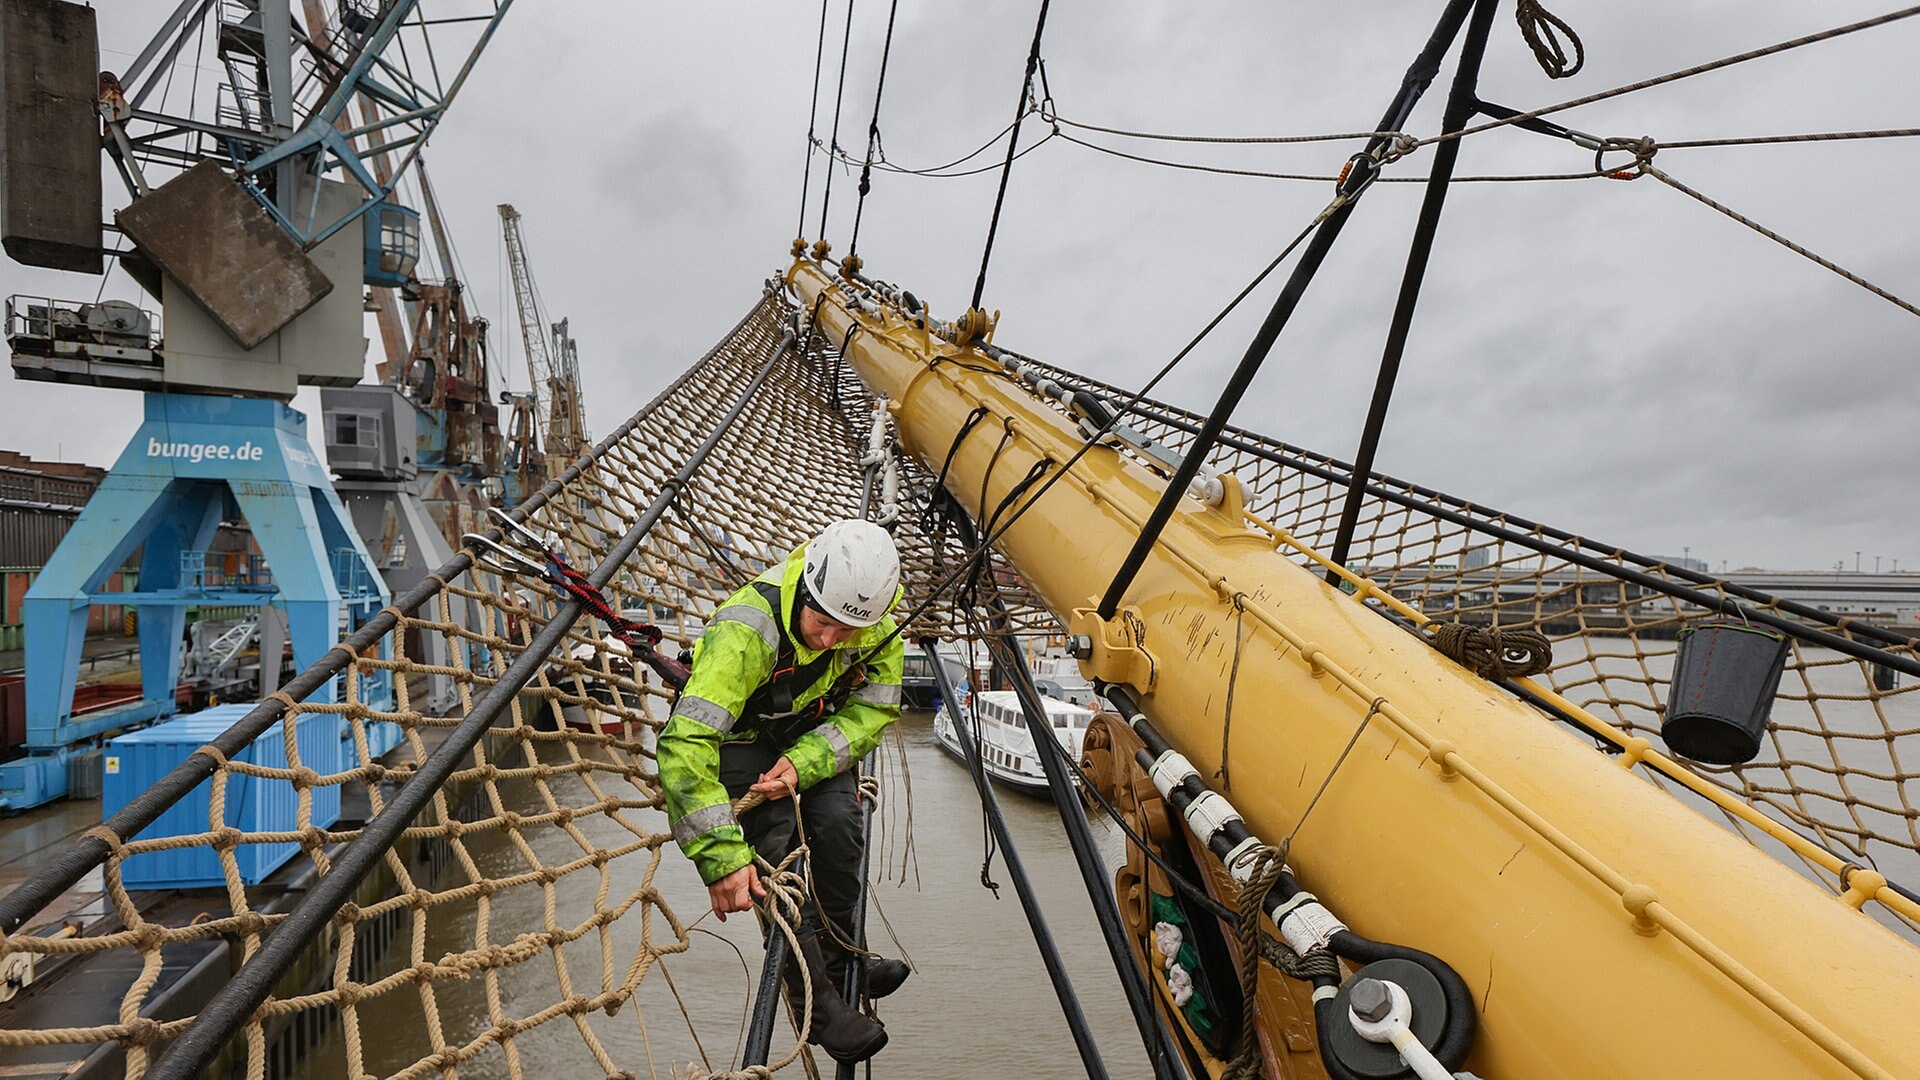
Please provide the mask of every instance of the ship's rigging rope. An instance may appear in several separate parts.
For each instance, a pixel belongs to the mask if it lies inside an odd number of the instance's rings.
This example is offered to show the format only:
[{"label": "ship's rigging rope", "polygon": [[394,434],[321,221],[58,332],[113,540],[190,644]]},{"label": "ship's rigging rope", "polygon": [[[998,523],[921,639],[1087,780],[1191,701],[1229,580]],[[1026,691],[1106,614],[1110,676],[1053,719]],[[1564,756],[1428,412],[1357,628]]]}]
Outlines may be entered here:
[{"label": "ship's rigging rope", "polygon": [[[1043,111],[1040,116],[1054,126],[1047,135],[1019,150],[1016,160],[1024,157],[1056,138],[1107,156],[1184,171],[1247,178],[1320,183],[1336,182],[1337,174],[1321,172],[1287,172],[1236,167],[1172,159],[1126,151],[1073,135],[1063,127],[1149,141],[1228,145],[1280,145],[1363,140],[1373,138],[1412,139],[1399,132],[1347,132],[1292,136],[1185,135],[1114,128],[1082,122],[1052,111]],[[1920,128],[1894,128],[1794,134],[1654,141],[1660,150],[1739,147],[1920,137]],[[912,168],[890,161],[882,148],[872,162],[872,168],[890,173],[935,179],[968,178],[1001,167],[997,164],[954,172],[947,171],[982,154],[1011,129],[1010,123],[991,139],[953,161],[938,166]],[[1452,183],[1508,183],[1631,178],[1632,172],[1615,168],[1569,172],[1482,174],[1453,177]],[[1394,184],[1425,184],[1424,177],[1381,176],[1374,182]],[[833,159],[850,166],[863,166],[867,163],[842,153]]]},{"label": "ship's rigging rope", "polygon": [[[495,730],[516,745],[549,750],[522,764],[515,749],[474,759],[458,776],[498,799],[476,816],[434,810],[413,829],[447,845],[462,867],[477,844],[491,842],[511,854],[513,838],[584,847],[520,870],[473,864],[468,882],[449,889],[422,876],[408,879],[394,900],[342,911],[326,961],[353,956],[355,935],[365,940],[389,918],[399,921],[399,935],[443,933],[455,911],[513,897],[555,890],[583,898],[608,857],[616,868],[644,864],[652,845],[668,842],[649,813],[645,754],[635,736],[607,736],[576,730],[535,734],[529,726],[535,715],[582,708],[590,718],[649,725],[643,710],[582,695],[576,679],[607,679],[629,693],[658,701],[659,689],[604,674],[601,655],[590,663],[570,659],[563,650],[526,689],[525,704]],[[1634,644],[1623,671],[1563,656],[1551,676],[1554,689],[1612,709],[1619,722],[1657,738],[1648,710],[1660,698],[1644,671],[1671,651],[1671,629],[1704,614],[1659,595],[1646,601],[1623,588],[1627,579],[1585,570],[1564,613],[1497,592],[1481,600],[1469,571],[1441,569],[1442,564],[1465,565],[1460,554],[1494,544],[1487,572],[1530,588],[1549,570],[1537,549],[1520,546],[1506,533],[1476,533],[1474,527],[1419,514],[1461,504],[1410,492],[1404,504],[1383,499],[1380,484],[1402,493],[1396,481],[1376,480],[1367,496],[1380,511],[1366,518],[1372,538],[1355,557],[1386,589],[1509,624],[1547,625],[1561,617],[1587,628],[1596,615],[1619,613]],[[1814,745],[1885,746],[1880,763],[1836,774],[1814,754],[1787,752],[1738,773],[1718,774],[1729,789],[1807,822],[1865,863],[1868,842],[1910,852],[1919,844],[1902,812],[1908,780],[1892,756],[1910,736],[1899,712],[1885,709],[1913,700],[1911,687],[1890,691],[1869,688],[1861,658],[1797,653],[1789,673],[1795,682],[1776,710],[1782,737],[1825,740]],[[819,427],[827,394],[815,372],[843,371],[827,347],[809,343],[807,361],[794,360],[782,369],[779,392],[758,398],[752,419],[727,438],[724,461],[681,490],[688,514],[727,524],[718,537],[744,563],[768,559],[798,540],[807,522],[790,523],[765,502],[764,470],[778,465],[800,490],[787,506],[834,507],[847,485],[834,479],[835,462],[853,460],[838,427]],[[559,482],[536,526],[558,534],[581,565],[605,545],[606,526],[631,515],[741,384],[786,315],[758,314],[741,343],[695,367],[666,399],[673,407],[652,410],[620,430]],[[403,650],[408,632],[452,636],[496,651],[498,665],[456,665],[465,694],[478,695],[550,615],[557,598],[537,582],[530,596],[479,571],[466,577],[442,569],[451,586],[431,581],[420,596],[400,599],[375,636],[329,654],[331,668],[304,675],[266,710],[266,723],[339,708],[357,735],[368,723],[397,718],[413,734],[430,733],[443,723],[407,707],[383,715],[351,699],[345,706],[309,705],[299,698],[340,673],[354,686],[362,676],[390,669],[421,676],[426,668]],[[427,962],[374,981],[354,962],[354,977],[340,984],[356,997],[312,996],[275,999],[259,1023],[318,1012],[355,1018],[362,1027],[397,1001],[436,990],[444,995],[537,975],[540,961],[570,948],[592,951],[593,936],[662,916],[658,901],[628,890],[635,880],[622,876],[617,893],[578,918],[538,920],[514,941],[519,925],[494,938],[477,933],[469,949],[454,944],[455,958],[471,957],[477,968]],[[357,1064],[353,1074],[391,1071],[419,1061],[425,1075],[484,1053],[510,1055],[509,1076],[539,1071],[526,1056],[531,1028],[578,1027],[588,1048],[613,1053],[598,1033],[616,1008],[623,1021],[639,1009],[632,979],[651,968],[623,971],[617,962],[605,970],[608,983],[511,1011],[490,1003],[459,1033],[412,1038],[393,1049],[405,1059]],[[1246,454],[1249,438],[1237,434],[1216,462],[1248,483],[1249,504],[1283,510],[1309,542],[1323,538],[1346,482],[1311,471],[1318,460],[1276,464]],[[284,925],[284,916],[237,907],[233,915],[191,926],[164,924],[134,909],[124,934],[44,942],[29,935],[8,936],[8,948],[43,954],[91,952],[158,959],[160,947],[225,934],[254,945],[265,929]],[[694,572],[703,585],[682,598],[665,591],[655,596],[696,612],[712,610],[717,582],[733,571],[699,558],[702,543],[671,519],[661,526],[672,531],[632,564],[637,581],[621,591],[667,589]],[[176,1034],[184,1023],[164,1020],[155,1026],[126,1023],[66,1032],[0,1031],[0,1042],[137,1040]],[[1117,413],[1177,449],[1181,434],[1160,422],[1179,414],[1130,391],[1110,390]],[[368,780],[375,791],[410,774],[363,768],[317,778],[284,770],[297,785]],[[108,846],[117,866],[133,854],[163,850],[170,841],[87,840],[77,847]],[[490,631],[473,639],[450,612],[467,599],[484,605]],[[636,963],[659,963],[682,939],[663,925],[654,944],[632,954]],[[302,846],[319,856],[353,835],[323,829],[300,833]],[[241,763],[228,753],[178,788],[181,795],[210,774],[236,780]],[[934,580],[927,558],[914,556],[912,593]],[[171,846],[212,848],[225,834],[208,833],[171,841]],[[1075,387],[1089,384],[1022,357],[1020,363]],[[1879,795],[1868,772],[1889,774],[1898,793]],[[1833,631],[1862,644],[1874,643],[1858,625]],[[402,647],[393,659],[382,658],[380,634]],[[843,407],[864,416],[868,406],[849,392]],[[117,908],[124,892],[111,871],[106,879]],[[1911,661],[1911,645],[1887,653],[1888,661]],[[1624,573],[1633,557],[1601,552]],[[1008,508],[1007,517],[1031,508],[1031,495]],[[1866,740],[1847,732],[1864,715]],[[604,648],[581,634],[568,642]],[[1490,514],[1488,529],[1511,520]],[[366,1039],[358,1028],[350,1041],[360,1048]],[[1596,665],[1594,674],[1582,675],[1578,663]],[[1536,539],[1553,535],[1523,524]],[[849,375],[832,376],[852,392]],[[638,791],[611,789],[630,780]],[[537,799],[532,812],[520,800]],[[519,630],[500,628],[510,618]]]},{"label": "ship's rigging rope", "polygon": [[[854,6],[854,0],[847,0],[845,27],[843,33],[843,43],[835,102],[833,124],[829,141],[830,151],[835,155],[842,153],[838,140],[838,136],[845,90]],[[829,167],[824,185],[820,217],[819,244],[825,242],[834,171]],[[820,253],[824,254],[825,248],[819,248]]]},{"label": "ship's rigging rope", "polygon": [[[1584,47],[1577,33],[1563,20],[1549,12],[1538,0],[1516,0],[1515,17],[1520,27],[1523,39],[1534,54],[1542,69],[1551,79],[1569,78],[1578,73],[1584,65]],[[1566,50],[1570,46],[1574,52],[1570,62]]]},{"label": "ship's rigging rope", "polygon": [[1623,85],[1466,128],[1421,139],[1419,145],[1424,146],[1479,134],[1505,126],[1520,124],[1556,113],[1694,77],[1703,74],[1890,24],[1920,14],[1920,6],[1913,6],[1882,15],[1725,57],[1636,82]]},{"label": "ship's rigging rope", "polygon": [[[1050,136],[1105,155],[1141,163],[1178,170],[1244,178],[1325,183],[1337,183],[1341,177],[1337,174],[1279,172],[1186,162],[1137,154],[1101,145],[1057,130]],[[1454,183],[1502,183],[1583,180],[1614,177],[1614,170],[1590,171],[1575,172],[1518,174],[1485,174],[1452,178]],[[1380,176],[1374,183],[1422,184],[1427,182],[1424,177]]]},{"label": "ship's rigging rope", "polygon": [[[938,166],[915,168],[899,165],[888,158],[883,144],[875,146],[874,167],[887,172],[933,178],[948,178],[974,175],[1000,167],[996,164],[952,174],[945,171],[966,163],[993,148],[1014,127],[1011,121],[993,135],[969,152],[954,160]],[[851,159],[843,155],[836,159],[847,165],[857,164]],[[828,152],[826,147],[815,141],[815,147],[823,152]],[[1036,106],[1025,111],[1023,116],[1038,110]],[[1022,155],[1035,147],[1031,146]]]},{"label": "ship's rigging rope", "polygon": [[829,0],[822,0],[816,51],[816,55],[807,134],[807,148],[803,168],[803,181],[795,235],[797,239],[804,235],[806,214],[810,184],[811,165],[818,143],[816,132],[820,80],[823,63],[825,35]]},{"label": "ship's rigging rope", "polygon": [[1031,46],[1027,59],[1014,119],[1008,141],[1006,160],[1003,164],[997,192],[988,226],[979,270],[973,291],[969,309],[980,309],[995,239],[1019,139],[1021,123],[1027,114],[1040,54],[1050,0],[1041,0]]},{"label": "ship's rigging rope", "polygon": [[[606,932],[608,925],[631,911],[638,921],[662,912],[657,894],[651,894],[652,873],[648,871],[639,891],[608,905],[604,868],[619,855],[644,858],[668,839],[645,830],[629,817],[629,812],[648,809],[643,751],[634,732],[657,722],[649,720],[644,709],[632,707],[622,699],[629,691],[643,700],[658,695],[659,689],[617,678],[607,668],[604,648],[576,632],[565,640],[600,650],[595,661],[600,666],[569,660],[562,651],[527,687],[532,705],[515,701],[497,733],[518,741],[518,749],[525,751],[528,765],[511,764],[484,751],[475,754],[473,768],[461,768],[455,779],[479,786],[492,804],[483,810],[488,816],[475,823],[456,816],[454,809],[436,795],[437,801],[407,833],[419,831],[455,851],[454,858],[470,876],[469,884],[435,892],[432,882],[414,883],[403,873],[400,893],[370,906],[344,905],[336,913],[332,956],[323,949],[323,960],[336,960],[344,977],[326,992],[272,1000],[261,1012],[242,1018],[250,1064],[255,1071],[265,1070],[265,1025],[278,1018],[318,1009],[346,1016],[347,1024],[366,1023],[375,1011],[393,1000],[388,994],[403,994],[416,983],[432,1016],[431,1046],[410,1066],[410,1076],[454,1069],[475,1054],[493,1048],[506,1055],[510,1075],[521,1075],[522,1063],[512,1045],[516,1036],[547,1022],[574,1023],[597,1064],[606,1065],[609,1075],[621,1075],[608,1060],[608,1052],[587,1026],[587,1017],[597,1011],[611,1016],[629,1001],[648,964],[658,963],[665,978],[665,956],[685,947],[686,934],[695,928],[673,925],[677,942],[643,945],[624,974],[608,965],[599,994],[569,993],[532,1017],[508,1016],[496,998],[496,977],[503,970],[551,953],[566,981],[562,947]],[[422,676],[430,670],[406,652],[405,631],[442,636],[474,651],[474,661],[462,659],[451,670],[466,707],[478,693],[501,684],[508,660],[530,650],[538,628],[562,617],[561,597],[550,589],[520,590],[482,572],[460,576],[466,569],[464,562],[443,569],[411,602],[397,599],[369,638],[343,645],[258,711],[253,734],[284,720],[290,737],[295,721],[302,713],[343,716],[362,752],[366,749],[366,725],[377,722],[402,722],[417,750],[423,748],[418,735],[446,725],[446,718],[424,716],[409,704],[404,688],[394,711],[383,712],[359,699],[356,688],[362,680],[383,673]],[[133,907],[118,876],[122,863],[131,855],[202,845],[217,850],[229,868],[235,843],[268,842],[258,834],[241,834],[223,822],[225,785],[239,776],[285,780],[302,794],[299,844],[324,874],[331,864],[325,845],[352,841],[355,834],[316,828],[303,803],[316,788],[350,781],[366,783],[378,809],[386,782],[395,779],[426,786],[431,778],[407,769],[395,771],[371,764],[324,776],[294,758],[286,770],[250,766],[216,747],[197,755],[199,775],[188,778],[174,794],[185,794],[203,775],[217,775],[209,832],[172,841],[130,841],[103,825],[85,843],[104,847],[111,858],[104,880],[111,903],[125,921],[125,932],[110,936],[46,943],[16,936],[0,942],[10,949],[43,954],[105,952],[112,949],[138,951],[143,972],[133,982],[121,1009],[120,1023],[96,1028],[0,1032],[0,1044],[120,1040],[136,1066],[157,1038],[179,1034],[185,1021],[156,1021],[143,1016],[158,973],[161,947],[221,935],[243,942],[250,955],[259,947],[264,930],[280,925],[284,933],[294,928],[286,926],[285,915],[251,910],[238,882],[229,874],[228,897],[233,905],[232,916],[184,926],[163,926]],[[472,950],[449,955],[438,962],[418,958],[397,973],[374,981],[357,981],[355,931],[365,933],[390,915],[413,922],[416,948],[424,947],[429,921],[438,926],[446,903],[477,903],[484,913],[489,897],[513,888],[539,891],[546,899],[545,928],[504,945],[489,942],[482,929]],[[570,470],[552,489],[567,495],[543,506],[541,513],[577,554],[606,551],[609,525],[625,518],[630,524],[641,494],[664,475],[650,459],[662,454],[663,444],[647,445],[639,438],[639,416]],[[1841,767],[1833,774],[1842,796],[1831,796],[1816,783],[1810,787],[1788,781],[1784,790],[1736,776],[1733,784],[1745,784],[1744,793],[1751,801],[1773,804],[1825,836],[1834,825],[1807,808],[1805,800],[1830,799],[1843,804],[1852,821],[1838,827],[1854,850],[1862,850],[1868,841],[1890,842],[1911,850],[1920,840],[1914,839],[1911,809],[1903,786],[1899,792],[1900,807],[1881,796],[1859,796],[1847,787],[1849,775],[1906,783],[1896,757],[1892,775]],[[992,514],[985,515],[981,539],[955,573],[964,570],[975,578],[975,597],[983,565],[991,557],[991,544],[1032,507],[1121,418],[1136,414],[1146,395],[1226,315],[1225,310],[1061,466],[1036,470],[1024,481],[1038,488],[1022,501],[1021,489],[1007,495]],[[708,588],[719,574],[731,575],[738,569],[734,557],[712,560],[725,566],[719,571],[687,552],[697,543],[713,555],[713,540],[703,529],[686,530],[687,514],[701,512],[691,501],[702,495],[682,481],[668,481],[666,506],[683,525],[678,549],[661,544],[649,556],[666,561],[651,570],[653,587],[690,589],[695,567]],[[1822,700],[1827,708],[1867,702],[1881,723],[1885,734],[1870,734],[1868,740],[1883,740],[1892,755],[1897,739],[1910,734],[1880,713],[1880,704],[1895,692],[1872,689],[1856,694],[1814,687],[1811,670],[1834,665],[1826,661],[1796,657],[1794,671],[1805,683],[1804,703],[1815,714],[1811,730],[1779,726],[1790,735],[1810,735],[1833,741],[1854,736],[1837,733],[1822,714]],[[1473,587],[1462,575],[1448,593],[1448,582],[1436,578],[1435,559],[1417,552],[1440,549],[1420,531],[1426,527],[1374,522],[1388,539],[1415,552],[1392,549],[1399,569],[1416,576],[1412,587],[1468,607]],[[490,993],[484,1027],[465,1045],[439,1030],[432,994],[436,983],[444,989],[463,982],[485,982]],[[529,858],[532,870],[507,876],[488,876],[471,859],[462,838],[505,836]],[[563,705],[583,710],[591,721],[622,720],[627,725],[625,736],[569,732],[563,725],[557,735],[535,735],[521,710],[560,713]],[[575,883],[603,874],[591,917],[571,926],[556,923],[552,886],[571,875]],[[717,486],[704,493],[715,512],[723,506],[747,514],[763,513],[770,508],[751,501],[762,496],[743,489],[732,475],[712,480]],[[547,830],[562,841],[580,843],[585,853],[563,864],[542,861],[531,852],[523,833]],[[752,546],[738,553],[751,558],[766,558],[780,544],[793,539],[778,529],[763,531],[744,541]],[[689,370],[723,386],[739,385],[727,380],[740,370],[740,356],[726,357],[709,367],[706,361]],[[297,701],[338,674],[349,687],[344,705]],[[1862,813],[1886,815],[1890,820],[1905,811],[1907,839],[1876,836]],[[528,815],[503,807],[518,805],[502,795],[501,786],[517,783],[546,804]],[[452,608],[467,602],[483,604],[490,622],[481,632],[459,624]],[[1636,708],[1636,693],[1605,688],[1608,679],[1618,677],[1597,673],[1600,698],[1616,710]],[[582,680],[601,677],[616,689],[612,703],[600,703],[579,691]],[[951,573],[914,610],[915,615],[932,614],[935,598],[951,598],[958,583]],[[602,821],[615,827],[617,842],[585,837],[578,822]],[[787,389],[796,402],[816,386],[805,372],[789,372]],[[616,777],[640,790],[641,799],[601,793],[599,784]],[[1304,231],[1226,309],[1229,311],[1267,276],[1308,234]],[[764,347],[772,318],[760,311],[751,330],[740,338]],[[1301,495],[1299,521],[1325,517],[1325,504],[1311,501],[1318,496]],[[1912,14],[1919,8],[1785,45],[1804,44]],[[805,419],[796,419],[800,405],[778,414],[787,425],[781,432],[818,432],[825,429],[807,429]],[[1790,767],[1820,769],[1819,763],[1796,760],[1776,741],[1781,760],[1775,765],[1784,774]],[[365,1073],[360,1054],[360,1029],[354,1028],[349,1049],[350,1073]],[[816,143],[810,118],[807,168],[804,173],[801,211],[802,228],[806,207],[812,153]],[[560,764],[541,760],[535,750],[542,744],[568,755]],[[1751,227],[1760,226],[1681,186],[1679,189]],[[1442,533],[1462,545],[1462,551],[1471,550],[1471,528]],[[1621,580],[1620,606],[1632,630],[1634,608]],[[1865,660],[1843,658],[1840,675],[1857,670],[1865,678]],[[710,606],[713,597],[687,593],[676,604]],[[764,1078],[771,1067],[756,1067],[727,1075]],[[562,781],[587,790],[592,798],[569,798]],[[687,386],[685,377],[670,392],[690,397],[702,392]],[[1489,605],[1496,625],[1504,613],[1497,593]],[[1018,136],[1009,142],[1009,163],[1048,139],[1015,154]],[[1576,597],[1575,615],[1584,623],[1588,600]],[[1634,659],[1644,674],[1648,658],[1636,642]],[[1858,867],[1840,872],[1840,887],[1847,888]],[[1644,681],[1652,697],[1652,679],[1626,678],[1636,692]],[[1687,617],[1676,601],[1670,622],[1682,622]],[[1837,630],[1853,641],[1857,631],[1843,622]],[[815,370],[811,377],[828,378],[834,393],[842,383]],[[1854,134],[1834,137],[1877,137],[1912,132]],[[736,454],[735,465],[754,462],[753,454]],[[1337,761],[1319,791],[1324,792],[1341,763]],[[1815,141],[1817,137],[1777,137],[1777,141]],[[1260,942],[1260,950],[1272,958],[1271,939]],[[1912,647],[1896,650],[1900,659],[1911,660]],[[783,447],[787,452],[804,452],[792,439]],[[8,931],[21,924],[11,913],[5,921]],[[822,6],[821,51],[824,44],[826,5]],[[1195,888],[1185,879],[1174,876],[1176,887]],[[650,416],[650,422],[666,425],[677,420]],[[821,57],[816,58],[815,112]],[[1501,123],[1520,123],[1526,114],[1504,118]],[[840,156],[836,135],[828,154]],[[611,958],[611,948],[603,937],[602,953]],[[995,358],[1011,358],[1014,354],[993,350]],[[437,610],[421,606],[430,595]],[[1782,794],[1794,800],[1792,806],[1779,803]],[[484,663],[477,659],[482,646],[488,653]],[[811,332],[805,347],[814,356]],[[1535,611],[1533,618],[1541,623],[1548,617]],[[1367,719],[1382,706],[1377,698]],[[1726,142],[1703,142],[1701,145],[1732,145]],[[821,207],[824,237],[826,203]],[[823,345],[817,352],[826,357],[830,353]],[[845,78],[845,57],[842,63],[842,90]],[[1006,190],[1004,164],[1001,194]],[[807,398],[806,408],[818,406]]]},{"label": "ship's rigging rope", "polygon": [[1803,246],[1772,229],[1684,184],[1643,158],[1638,164],[1639,170],[1678,191],[1860,287],[1914,315],[1920,315],[1920,307]]},{"label": "ship's rigging rope", "polygon": [[[1041,114],[1049,122],[1071,128],[1138,140],[1196,144],[1241,145],[1278,145],[1358,141],[1377,138],[1407,138],[1404,132],[1343,132],[1286,136],[1245,136],[1152,132],[1098,125],[1073,119],[1051,110]],[[1660,149],[1706,148],[1909,137],[1920,136],[1920,128],[1896,128],[1727,138],[1659,141]]]},{"label": "ship's rigging rope", "polygon": [[865,155],[858,185],[858,196],[854,221],[849,240],[848,255],[842,264],[850,272],[857,272],[860,267],[857,251],[865,200],[870,191],[872,167],[876,156],[881,151],[881,133],[879,118],[884,93],[899,0],[891,0],[878,75]]}]

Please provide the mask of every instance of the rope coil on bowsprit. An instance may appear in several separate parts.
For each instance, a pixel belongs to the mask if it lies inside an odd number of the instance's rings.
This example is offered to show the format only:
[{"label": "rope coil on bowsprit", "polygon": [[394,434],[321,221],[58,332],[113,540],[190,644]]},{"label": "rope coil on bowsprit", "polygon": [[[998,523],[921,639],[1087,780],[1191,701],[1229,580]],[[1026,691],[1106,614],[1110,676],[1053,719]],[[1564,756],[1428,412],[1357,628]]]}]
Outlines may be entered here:
[{"label": "rope coil on bowsprit", "polygon": [[1222,1080],[1262,1080],[1264,1070],[1258,1040],[1255,1034],[1257,1022],[1258,965],[1263,956],[1260,946],[1264,899],[1286,869],[1284,857],[1277,848],[1266,846],[1249,853],[1245,867],[1248,876],[1237,899],[1238,914],[1234,924],[1240,953],[1240,988],[1243,1006],[1243,1014],[1238,1043],[1234,1056],[1221,1074]]},{"label": "rope coil on bowsprit", "polygon": [[[1563,20],[1546,10],[1539,0],[1518,0],[1515,15],[1525,41],[1533,52],[1543,71],[1552,79],[1566,78],[1578,73],[1584,65],[1584,46],[1576,32]],[[1572,61],[1568,61],[1567,48],[1570,44],[1573,53]]]},{"label": "rope coil on bowsprit", "polygon": [[1484,678],[1495,680],[1532,676],[1546,672],[1552,665],[1552,643],[1546,635],[1536,630],[1477,627],[1455,622],[1433,622],[1425,627],[1432,645],[1444,655]]}]

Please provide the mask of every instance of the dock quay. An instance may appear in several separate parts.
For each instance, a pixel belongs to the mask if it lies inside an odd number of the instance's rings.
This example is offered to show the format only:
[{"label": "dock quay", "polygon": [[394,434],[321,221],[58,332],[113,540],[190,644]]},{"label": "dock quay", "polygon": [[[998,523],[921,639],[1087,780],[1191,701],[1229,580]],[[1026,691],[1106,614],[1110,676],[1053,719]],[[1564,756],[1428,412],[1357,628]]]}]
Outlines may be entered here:
[{"label": "dock quay", "polygon": [[[1360,571],[1434,617],[1445,615],[1478,625],[1534,625],[1550,634],[1635,632],[1668,637],[1704,609],[1621,579],[1600,577],[1568,563],[1550,567],[1434,567],[1418,565],[1361,567]],[[1855,625],[1883,630],[1911,639],[1920,639],[1920,572],[1881,573],[1744,570],[1720,575],[1722,583],[1805,605]]]}]

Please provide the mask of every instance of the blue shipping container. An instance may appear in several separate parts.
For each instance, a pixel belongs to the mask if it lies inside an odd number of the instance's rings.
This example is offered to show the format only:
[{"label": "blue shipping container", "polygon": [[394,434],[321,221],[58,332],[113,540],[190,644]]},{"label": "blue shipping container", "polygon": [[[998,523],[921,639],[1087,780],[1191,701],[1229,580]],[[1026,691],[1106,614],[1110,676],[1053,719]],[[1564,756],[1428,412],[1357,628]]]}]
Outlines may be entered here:
[{"label": "blue shipping container", "polygon": [[[103,814],[111,816],[254,708],[252,703],[229,703],[119,736],[108,742],[103,767]],[[291,781],[230,773],[227,780],[225,824],[248,833],[292,831],[297,828],[297,796]],[[205,845],[133,855],[120,868],[128,888],[170,888],[224,885],[225,879],[217,852]],[[323,775],[341,772],[340,718],[329,713],[302,713],[295,722],[301,764]],[[171,806],[136,837],[142,839],[201,834],[210,830],[211,779]],[[234,852],[244,884],[258,884],[299,851],[297,843],[241,843]],[[288,767],[283,728],[277,723],[236,756],[236,760],[267,768]],[[336,823],[340,813],[339,785],[312,788],[312,824],[324,828]]]}]

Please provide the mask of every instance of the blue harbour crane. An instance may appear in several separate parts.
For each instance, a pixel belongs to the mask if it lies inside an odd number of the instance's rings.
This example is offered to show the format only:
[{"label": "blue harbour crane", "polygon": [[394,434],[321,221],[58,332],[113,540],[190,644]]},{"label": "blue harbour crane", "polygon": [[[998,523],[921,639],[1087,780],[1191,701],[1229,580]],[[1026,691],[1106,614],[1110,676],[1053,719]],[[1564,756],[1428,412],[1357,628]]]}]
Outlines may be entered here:
[{"label": "blue harbour crane", "polygon": [[[407,283],[421,252],[420,216],[395,195],[510,7],[512,0],[436,0],[429,15],[419,0],[179,0],[127,68],[101,71],[95,10],[67,0],[9,0],[0,19],[6,123],[0,126],[0,235],[16,263],[99,276],[113,258],[157,305],[17,296],[7,299],[6,332],[17,377],[141,391],[145,419],[24,600],[29,755],[0,765],[0,808],[20,809],[64,796],[70,760],[108,734],[174,713],[188,609],[216,605],[260,609],[262,694],[276,685],[284,639],[302,669],[389,600],[380,571],[308,438],[306,416],[288,404],[300,386],[349,387],[361,381],[366,362],[365,313],[376,309],[389,356],[407,349],[393,288]],[[143,697],[137,703],[76,719],[72,707],[87,613],[110,575],[138,553],[138,586],[112,598],[137,609]],[[209,46],[225,78],[182,105],[163,91],[171,67]],[[260,554],[209,552],[221,522],[244,518]],[[378,707],[393,697],[383,675],[321,692]],[[107,162],[126,190],[126,205],[104,224],[102,182]]]}]

